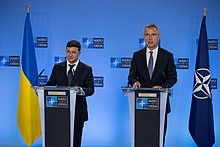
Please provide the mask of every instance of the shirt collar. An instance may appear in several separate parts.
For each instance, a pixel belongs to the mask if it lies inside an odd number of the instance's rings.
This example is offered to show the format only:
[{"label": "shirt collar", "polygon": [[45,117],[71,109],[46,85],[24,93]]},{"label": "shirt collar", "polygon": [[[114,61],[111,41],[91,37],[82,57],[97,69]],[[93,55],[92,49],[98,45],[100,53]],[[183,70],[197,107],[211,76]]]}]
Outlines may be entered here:
[{"label": "shirt collar", "polygon": [[147,48],[146,52],[149,53],[151,51],[153,51],[153,53],[157,54],[158,50],[159,47],[157,46],[154,50],[150,50],[147,46]]},{"label": "shirt collar", "polygon": [[[76,65],[73,67],[74,71],[77,67],[79,63],[79,60],[78,60],[74,63]],[[66,59],[67,63],[67,68],[69,64],[72,65],[74,65],[72,64],[67,60]]]}]

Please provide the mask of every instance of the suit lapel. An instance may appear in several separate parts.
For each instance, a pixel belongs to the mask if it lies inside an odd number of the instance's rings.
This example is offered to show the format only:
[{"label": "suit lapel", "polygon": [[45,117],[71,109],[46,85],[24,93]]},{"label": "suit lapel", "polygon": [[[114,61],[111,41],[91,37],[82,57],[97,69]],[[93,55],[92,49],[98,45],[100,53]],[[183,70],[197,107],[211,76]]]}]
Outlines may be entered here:
[{"label": "suit lapel", "polygon": [[79,62],[75,71],[74,72],[73,81],[72,79],[71,85],[77,85],[78,83],[78,79],[80,79],[80,77],[83,71],[83,66],[81,62],[79,60]]},{"label": "suit lapel", "polygon": [[147,76],[146,77],[147,79],[151,79],[150,78],[148,70],[147,61],[146,50],[146,46],[142,51],[142,55],[141,53],[142,57],[139,58],[143,60],[141,61],[142,65],[141,65],[143,68],[143,74]]},{"label": "suit lapel", "polygon": [[61,76],[66,78],[64,78],[65,80],[65,85],[68,85],[68,81],[67,72],[67,61],[66,61],[62,64],[63,68],[61,68],[65,70],[62,71],[63,76]]},{"label": "suit lapel", "polygon": [[163,59],[161,57],[162,53],[160,48],[158,48],[157,60],[156,61],[153,73],[152,78],[153,79],[155,77],[156,73],[160,72],[161,68],[160,68],[162,64],[163,66]]}]

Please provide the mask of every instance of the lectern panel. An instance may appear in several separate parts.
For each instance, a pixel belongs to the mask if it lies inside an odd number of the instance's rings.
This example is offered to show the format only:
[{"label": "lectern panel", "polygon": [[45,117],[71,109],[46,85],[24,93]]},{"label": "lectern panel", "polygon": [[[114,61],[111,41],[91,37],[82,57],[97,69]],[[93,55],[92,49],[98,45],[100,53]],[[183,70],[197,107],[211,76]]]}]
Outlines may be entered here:
[{"label": "lectern panel", "polygon": [[69,102],[70,95],[69,90],[45,90],[44,94],[45,96],[44,100],[45,114],[45,143],[46,147],[69,147],[70,145],[70,100]]},{"label": "lectern panel", "polygon": [[135,147],[159,147],[159,139],[160,127],[159,129],[160,123],[160,109],[159,111],[160,105],[160,92],[144,91],[136,91],[135,96],[135,143]]}]

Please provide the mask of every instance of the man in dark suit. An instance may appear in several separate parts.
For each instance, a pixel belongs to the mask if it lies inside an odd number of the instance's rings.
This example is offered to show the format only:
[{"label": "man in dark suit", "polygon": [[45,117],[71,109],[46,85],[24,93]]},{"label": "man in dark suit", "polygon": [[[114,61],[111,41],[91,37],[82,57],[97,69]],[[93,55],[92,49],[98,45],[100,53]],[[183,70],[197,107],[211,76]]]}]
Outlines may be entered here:
[{"label": "man in dark suit", "polygon": [[75,118],[74,129],[74,147],[80,147],[81,145],[81,141],[84,123],[84,122],[88,120],[88,114],[87,107],[86,96],[90,96],[93,95],[94,91],[93,77],[92,68],[89,66],[80,61],[78,58],[80,56],[81,46],[79,42],[75,40],[72,40],[67,43],[66,48],[66,61],[56,64],[53,68],[52,73],[49,80],[46,84],[45,86],[79,86],[81,90],[83,95],[77,95],[76,98]]},{"label": "man in dark suit", "polygon": [[[131,65],[128,78],[129,84],[135,88],[145,87],[146,88],[171,88],[177,81],[177,75],[176,68],[174,63],[173,54],[166,50],[158,46],[160,38],[160,34],[159,29],[155,24],[151,24],[144,27],[144,39],[146,43],[146,47],[134,53],[132,58]],[[171,112],[170,111],[169,97],[167,101],[167,105],[166,114],[167,114]],[[166,115],[165,120],[165,133],[166,131],[167,115]]]}]

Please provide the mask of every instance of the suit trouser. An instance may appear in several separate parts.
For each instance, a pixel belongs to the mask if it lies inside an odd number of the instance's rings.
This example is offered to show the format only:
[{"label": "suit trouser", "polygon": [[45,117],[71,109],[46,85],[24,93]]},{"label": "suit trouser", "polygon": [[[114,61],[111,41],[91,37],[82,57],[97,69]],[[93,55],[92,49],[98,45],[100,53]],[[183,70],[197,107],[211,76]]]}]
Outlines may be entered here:
[{"label": "suit trouser", "polygon": [[84,125],[84,122],[75,122],[74,125],[74,140],[73,147],[81,147],[82,134]]}]

